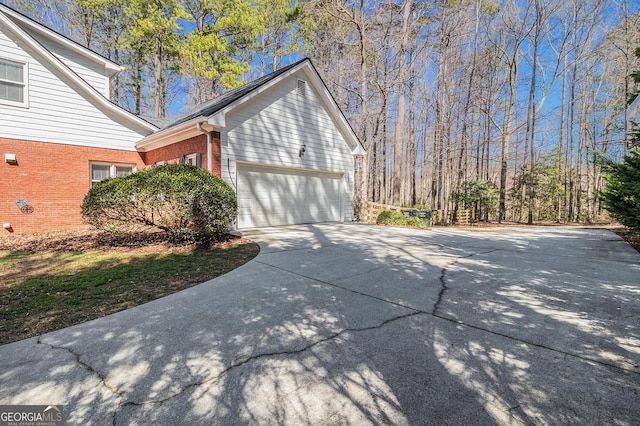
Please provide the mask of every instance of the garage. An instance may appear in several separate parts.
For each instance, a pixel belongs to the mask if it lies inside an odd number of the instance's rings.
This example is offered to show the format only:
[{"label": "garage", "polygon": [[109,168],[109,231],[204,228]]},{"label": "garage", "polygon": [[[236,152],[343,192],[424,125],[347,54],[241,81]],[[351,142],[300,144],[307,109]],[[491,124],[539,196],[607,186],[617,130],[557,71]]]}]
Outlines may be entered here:
[{"label": "garage", "polygon": [[234,226],[239,229],[296,224],[355,220],[356,163],[367,153],[309,59],[303,59],[257,79],[200,105],[135,145],[144,155],[146,163],[185,162],[190,158],[201,158],[196,163],[225,181],[236,192],[239,212]]},{"label": "garage", "polygon": [[343,213],[342,198],[342,174],[298,169],[277,168],[246,164],[238,164],[237,175],[238,221],[237,228],[251,228],[258,227],[334,221],[340,221]]}]

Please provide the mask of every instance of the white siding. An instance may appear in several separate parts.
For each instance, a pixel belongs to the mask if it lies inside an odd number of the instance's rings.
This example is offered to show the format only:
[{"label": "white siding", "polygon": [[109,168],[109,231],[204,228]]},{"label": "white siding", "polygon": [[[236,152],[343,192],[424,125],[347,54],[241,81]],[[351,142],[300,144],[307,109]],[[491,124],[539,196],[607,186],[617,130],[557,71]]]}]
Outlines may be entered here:
[{"label": "white siding", "polygon": [[149,132],[125,126],[121,118],[108,115],[80,94],[71,86],[73,82],[59,75],[39,61],[36,53],[18,43],[11,34],[0,29],[0,57],[28,64],[28,96],[29,106],[25,108],[0,104],[0,137],[96,147],[130,150],[135,150],[134,143]]},{"label": "white siding", "polygon": [[[221,133],[221,173],[223,178],[233,186],[237,187],[236,161],[312,171],[323,171],[343,175],[343,219],[349,221],[353,219],[354,166],[351,151],[311,85],[307,83],[306,98],[297,94],[297,77],[306,80],[302,70],[298,75],[289,77],[227,114],[225,127]],[[305,153],[303,157],[299,157],[299,150],[304,143]]]},{"label": "white siding", "polygon": [[49,39],[39,40],[41,44],[49,50],[84,80],[97,90],[100,93],[108,99],[110,95],[109,79],[105,72],[105,68],[94,61],[89,61],[86,57],[82,57],[76,52],[50,40]]}]

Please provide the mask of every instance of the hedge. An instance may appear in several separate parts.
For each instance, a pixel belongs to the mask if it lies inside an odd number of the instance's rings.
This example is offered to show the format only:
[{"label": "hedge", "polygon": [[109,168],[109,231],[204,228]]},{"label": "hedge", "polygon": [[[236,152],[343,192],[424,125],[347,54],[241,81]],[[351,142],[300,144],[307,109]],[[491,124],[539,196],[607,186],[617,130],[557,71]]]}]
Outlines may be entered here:
[{"label": "hedge", "polygon": [[222,180],[203,169],[188,165],[173,164],[145,169],[124,177],[108,179],[95,184],[86,195],[81,208],[83,217],[87,223],[102,229],[130,229],[137,226],[152,227],[158,228],[170,234],[172,238],[189,238],[202,234],[222,234],[227,232],[237,213],[237,202],[235,194],[231,187]]}]

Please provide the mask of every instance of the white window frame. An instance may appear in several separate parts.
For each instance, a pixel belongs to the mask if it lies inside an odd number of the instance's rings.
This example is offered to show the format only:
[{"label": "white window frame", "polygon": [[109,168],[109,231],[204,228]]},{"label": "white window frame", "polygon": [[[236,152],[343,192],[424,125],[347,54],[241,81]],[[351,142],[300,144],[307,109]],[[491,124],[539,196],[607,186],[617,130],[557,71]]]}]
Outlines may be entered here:
[{"label": "white window frame", "polygon": [[23,93],[23,102],[14,101],[7,99],[0,98],[0,104],[29,108],[29,88],[28,90],[29,73],[28,64],[24,62],[8,59],[0,56],[0,61],[8,63],[22,66],[23,76],[23,81],[21,82],[10,80],[0,78],[0,82],[8,83],[8,84],[21,86]]},{"label": "white window frame", "polygon": [[185,156],[185,158],[184,163],[187,164],[195,166],[197,166],[197,160],[198,154],[196,153],[192,154],[190,154]]},{"label": "white window frame", "polygon": [[103,180],[93,180],[93,166],[109,166],[109,174],[108,178],[112,178],[116,177],[117,167],[129,167],[133,170],[131,173],[135,173],[137,170],[136,164],[122,163],[94,162],[90,162],[89,170],[90,184],[92,186],[97,183]]}]

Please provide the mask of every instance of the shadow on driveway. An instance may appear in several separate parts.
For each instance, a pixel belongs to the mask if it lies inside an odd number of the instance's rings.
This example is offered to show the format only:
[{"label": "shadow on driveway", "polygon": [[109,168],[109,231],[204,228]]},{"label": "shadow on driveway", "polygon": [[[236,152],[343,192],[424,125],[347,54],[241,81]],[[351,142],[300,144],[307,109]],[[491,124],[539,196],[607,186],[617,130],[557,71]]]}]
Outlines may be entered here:
[{"label": "shadow on driveway", "polygon": [[476,232],[447,229],[422,231],[351,224],[322,224],[254,230],[245,234],[262,246],[260,256],[230,274],[160,300],[78,326],[0,347],[0,404],[62,404],[69,424],[564,424],[633,424],[639,418],[640,360],[640,255],[609,231],[531,228]]}]

